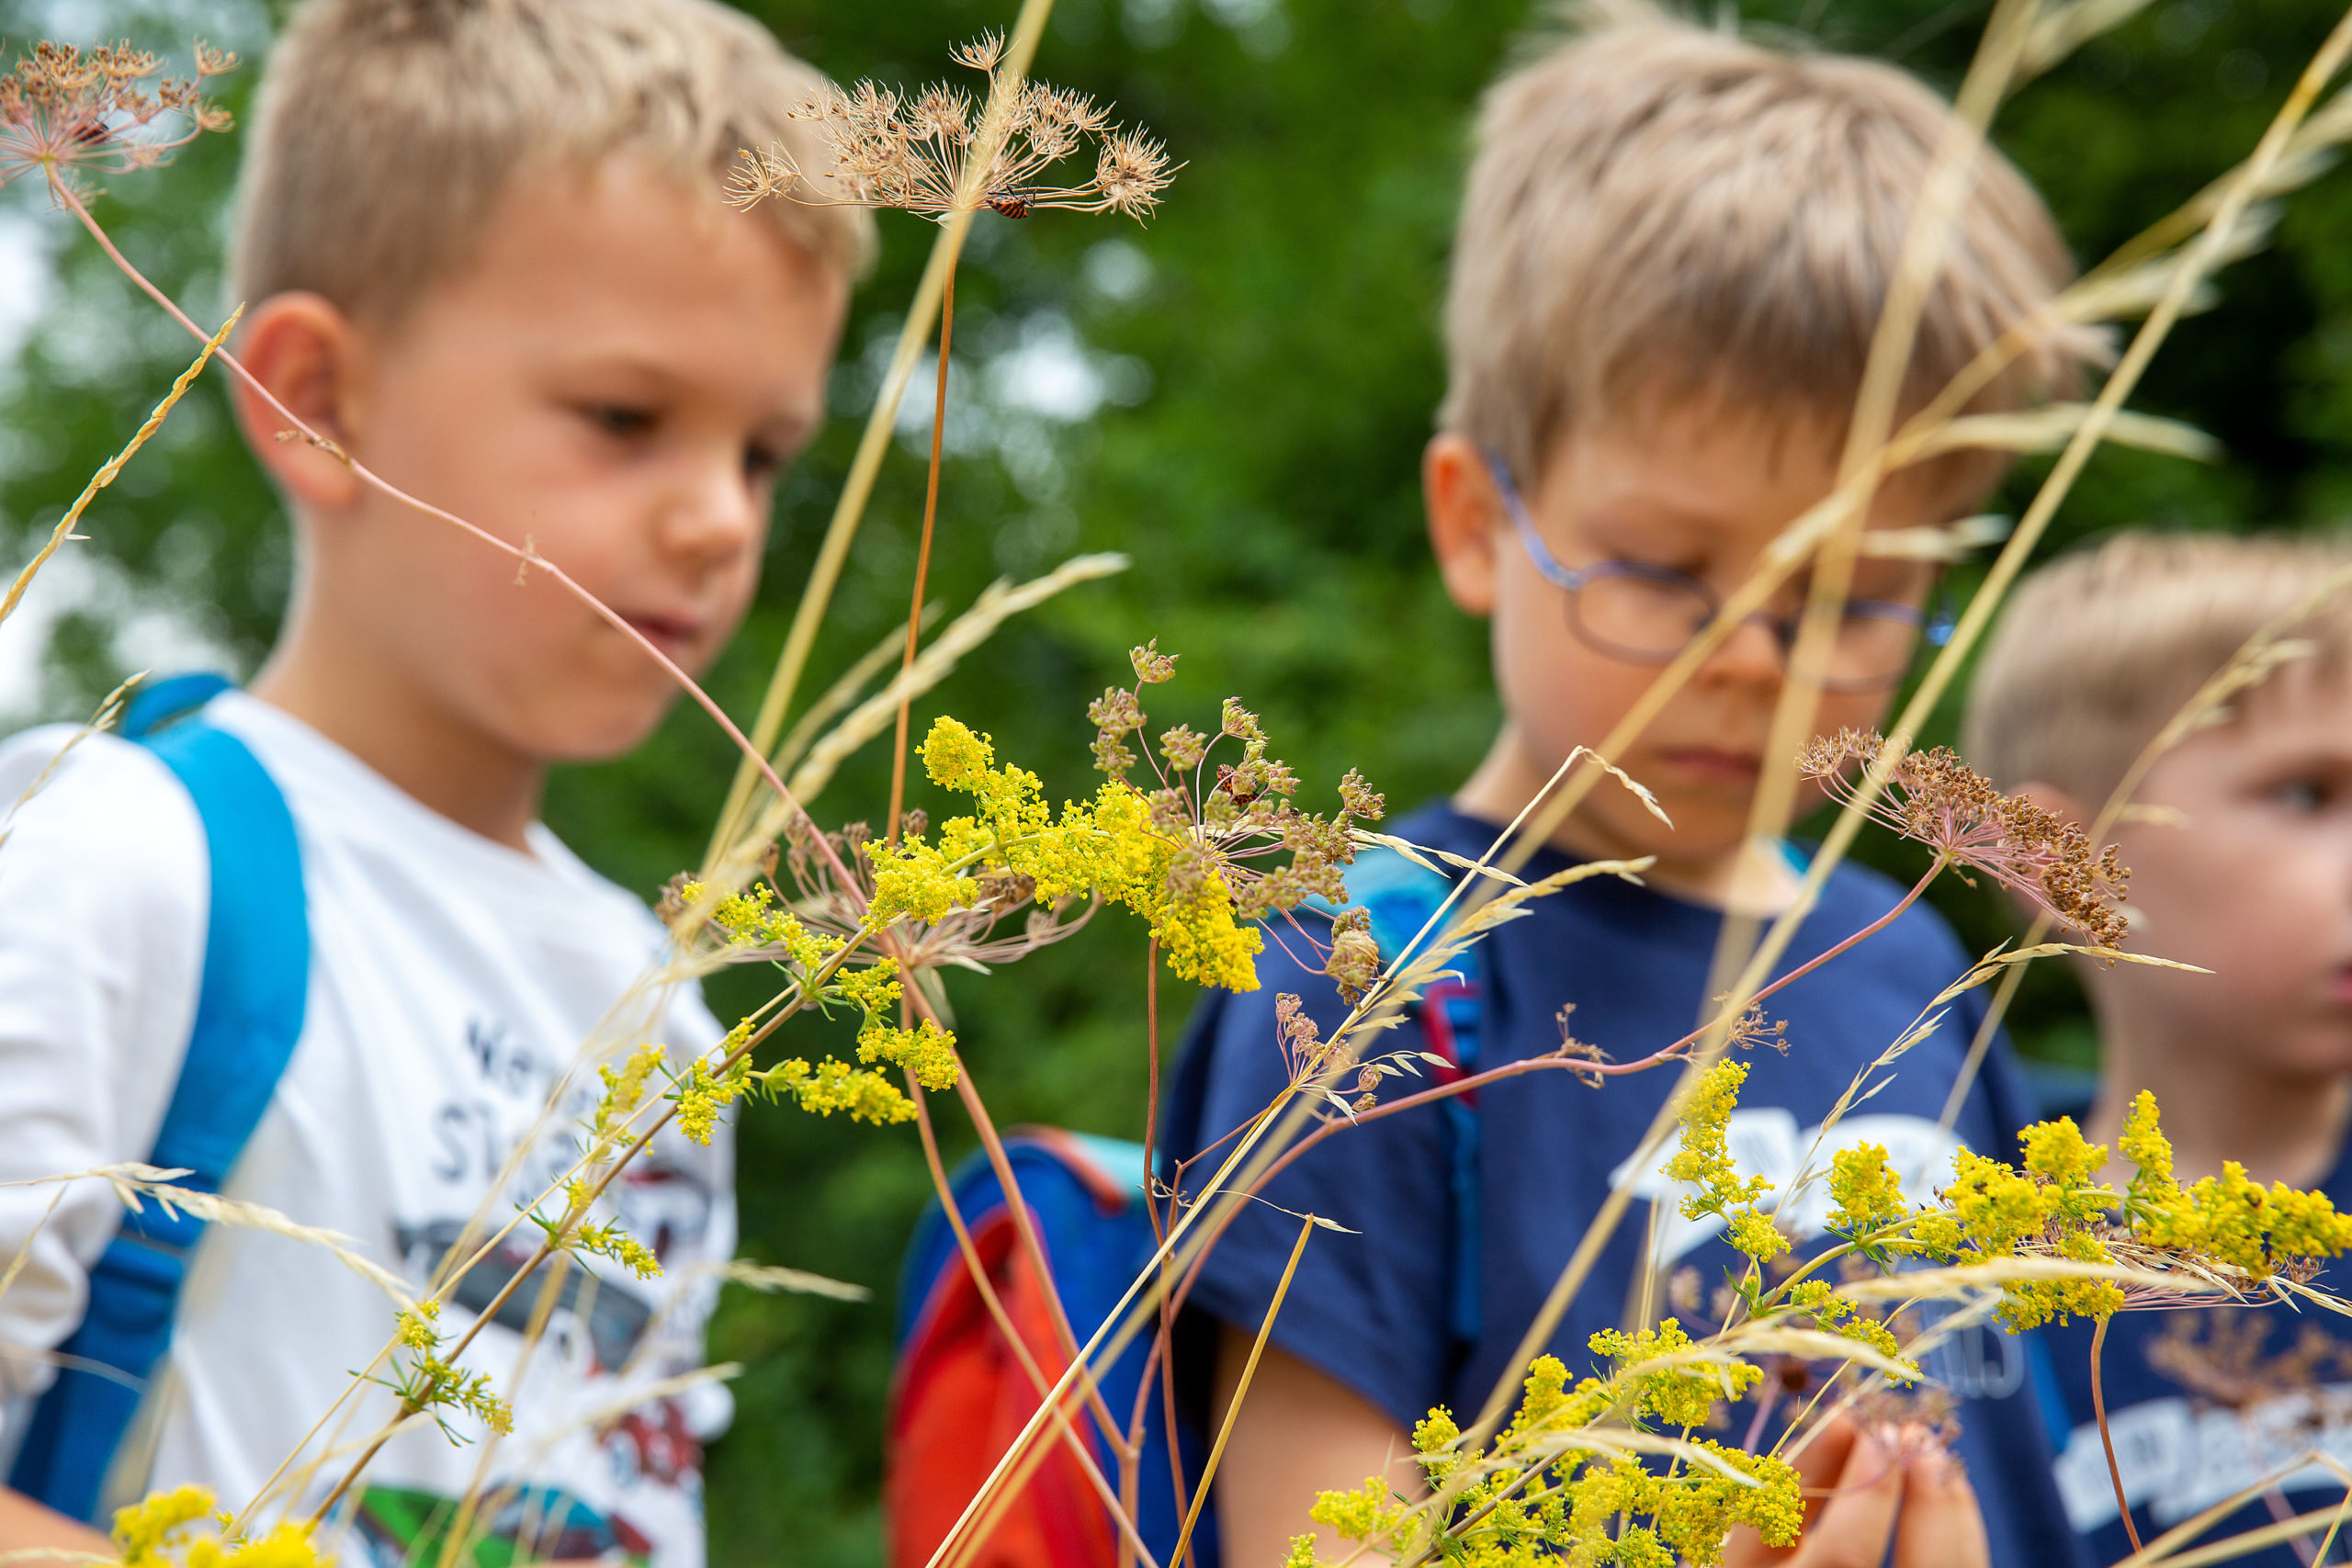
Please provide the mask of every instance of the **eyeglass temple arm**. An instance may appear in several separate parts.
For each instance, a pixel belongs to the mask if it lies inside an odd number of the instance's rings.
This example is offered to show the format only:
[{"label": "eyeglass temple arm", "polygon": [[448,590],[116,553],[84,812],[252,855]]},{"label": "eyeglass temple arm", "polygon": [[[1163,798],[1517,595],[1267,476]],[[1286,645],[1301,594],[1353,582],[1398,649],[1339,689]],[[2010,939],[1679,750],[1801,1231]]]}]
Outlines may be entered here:
[{"label": "eyeglass temple arm", "polygon": [[1564,566],[1553,556],[1533,524],[1508,466],[1496,452],[1482,449],[1482,457],[1523,547],[1544,579],[1565,590],[1575,591],[1583,587],[1587,575]]}]

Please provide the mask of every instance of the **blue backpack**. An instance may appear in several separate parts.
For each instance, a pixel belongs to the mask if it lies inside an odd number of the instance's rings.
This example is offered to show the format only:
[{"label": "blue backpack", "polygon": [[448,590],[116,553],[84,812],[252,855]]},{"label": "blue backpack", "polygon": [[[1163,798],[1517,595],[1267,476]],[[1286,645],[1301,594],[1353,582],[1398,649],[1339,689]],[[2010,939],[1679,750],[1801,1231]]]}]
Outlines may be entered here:
[{"label": "blue backpack", "polygon": [[[1041,1400],[982,1303],[944,1212],[934,1200],[921,1222],[901,1269],[884,1501],[889,1568],[922,1568]],[[1157,1247],[1145,1200],[1145,1150],[1136,1144],[1040,1127],[1008,1134],[1005,1149],[1072,1330],[1081,1345],[1101,1326]],[[1120,1540],[1091,1482],[1063,1443],[1053,1442],[973,1560],[978,1568],[1112,1568]],[[1022,1256],[1004,1192],[984,1156],[974,1156],[950,1179],[955,1200],[1006,1314],[1047,1380],[1065,1371],[1044,1289]],[[1347,876],[1351,904],[1366,908],[1384,956],[1405,953],[1453,888],[1449,880],[1390,851],[1362,854]],[[1478,1123],[1474,1091],[1444,1101],[1452,1129],[1450,1183],[1453,1212],[1452,1328],[1464,1345],[1475,1336],[1478,1320]],[[1170,1560],[1182,1526],[1161,1392],[1148,1393],[1135,1509],[1138,1535],[1163,1568],[1178,1568]],[[1464,976],[1429,986],[1415,1012],[1431,1051],[1453,1063],[1437,1079],[1476,1070],[1483,996],[1474,950]],[[1140,1335],[1097,1381],[1107,1410],[1124,1427],[1142,1390],[1150,1337]],[[1181,1408],[1173,1440],[1186,1502],[1196,1493],[1211,1438]],[[1072,1416],[1102,1476],[1118,1485],[1114,1454],[1093,1417]],[[1215,1509],[1204,1509],[1190,1547],[1198,1568],[1219,1568]]]},{"label": "blue backpack", "polygon": [[[210,867],[209,920],[198,998],[186,1058],[147,1163],[187,1171],[175,1184],[206,1192],[219,1190],[270,1101],[302,1029],[310,973],[309,929],[299,846],[290,813],[277,784],[243,742],[191,713],[231,684],[220,676],[197,674],[163,681],[142,690],[126,710],[120,732],[154,752],[187,789],[204,829]],[[139,1406],[149,1376],[168,1348],[177,1299],[204,1224],[184,1212],[171,1216],[151,1201],[123,1223],[90,1272],[85,1318],[60,1348],[57,1377],[38,1402],[8,1482],[11,1487],[77,1519],[95,1523],[103,1482]]]}]

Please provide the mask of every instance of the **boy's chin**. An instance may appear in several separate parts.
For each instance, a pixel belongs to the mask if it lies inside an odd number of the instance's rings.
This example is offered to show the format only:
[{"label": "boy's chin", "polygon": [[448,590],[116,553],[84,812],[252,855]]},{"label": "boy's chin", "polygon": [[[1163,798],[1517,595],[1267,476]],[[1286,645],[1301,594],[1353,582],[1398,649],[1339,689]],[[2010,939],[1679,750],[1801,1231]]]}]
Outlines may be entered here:
[{"label": "boy's chin", "polygon": [[549,716],[528,749],[548,763],[560,765],[593,764],[616,761],[639,748],[650,739],[675,701],[674,691],[654,699],[628,702],[585,702],[565,713]]}]

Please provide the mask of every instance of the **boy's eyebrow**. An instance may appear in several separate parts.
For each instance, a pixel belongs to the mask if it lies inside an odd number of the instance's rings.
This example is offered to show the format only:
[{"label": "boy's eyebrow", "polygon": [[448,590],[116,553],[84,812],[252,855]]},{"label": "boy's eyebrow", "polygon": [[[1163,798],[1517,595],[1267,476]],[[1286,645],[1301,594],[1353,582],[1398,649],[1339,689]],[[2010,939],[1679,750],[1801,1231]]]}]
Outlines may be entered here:
[{"label": "boy's eyebrow", "polygon": [[[661,355],[631,347],[587,348],[563,356],[557,360],[554,372],[566,378],[609,376],[633,382],[647,392],[669,394],[694,387],[697,378]],[[822,420],[822,407],[805,409],[780,405],[756,421],[760,431],[786,445],[805,440]]]}]

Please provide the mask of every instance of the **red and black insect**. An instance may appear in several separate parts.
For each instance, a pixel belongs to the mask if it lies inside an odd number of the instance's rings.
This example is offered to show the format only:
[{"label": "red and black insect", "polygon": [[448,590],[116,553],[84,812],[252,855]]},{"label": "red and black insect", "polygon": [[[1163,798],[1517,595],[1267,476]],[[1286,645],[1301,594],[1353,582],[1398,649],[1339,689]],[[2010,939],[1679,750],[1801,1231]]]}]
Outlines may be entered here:
[{"label": "red and black insect", "polygon": [[1029,196],[1022,191],[1007,188],[989,193],[986,203],[992,210],[1008,219],[1019,220],[1027,217],[1031,210]]}]

